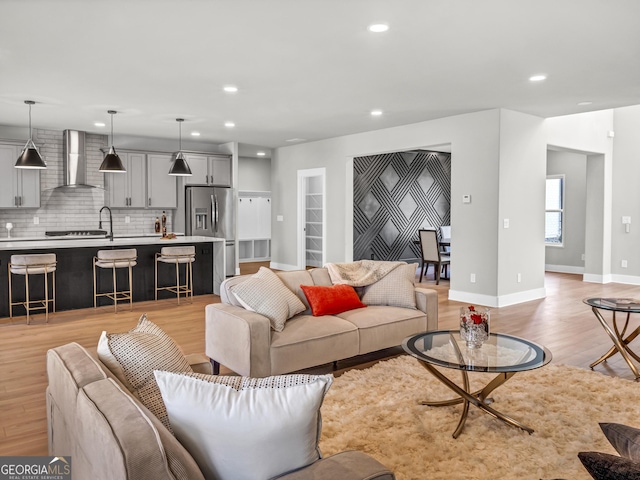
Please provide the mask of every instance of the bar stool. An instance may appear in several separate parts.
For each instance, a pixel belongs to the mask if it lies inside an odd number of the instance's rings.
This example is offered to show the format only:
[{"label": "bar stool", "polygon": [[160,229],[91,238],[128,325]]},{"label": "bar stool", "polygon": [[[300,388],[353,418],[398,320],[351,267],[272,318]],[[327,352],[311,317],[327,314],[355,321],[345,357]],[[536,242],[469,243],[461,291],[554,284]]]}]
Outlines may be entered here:
[{"label": "bar stool", "polygon": [[[48,253],[50,254],[40,254],[12,255],[8,266],[9,294],[9,308],[10,318],[13,318],[12,311],[14,305],[21,305],[26,309],[27,323],[30,324],[30,310],[45,310],[45,319],[48,323],[49,303],[52,303],[53,307],[52,311],[55,312],[55,274],[57,262],[56,258],[56,254]],[[44,274],[44,299],[38,299],[34,300],[30,299],[29,284],[29,275]],[[25,301],[14,302],[12,295],[12,275],[24,275],[25,279]],[[52,297],[49,299],[49,273],[52,273]],[[34,304],[38,306],[31,306]]]},{"label": "bar stool", "polygon": [[[97,298],[103,296],[111,299],[114,303],[114,310],[117,314],[117,306],[119,301],[129,300],[131,311],[132,309],[132,267],[136,266],[137,262],[137,250],[133,248],[131,249],[99,250],[93,258],[94,305],[97,309]],[[108,268],[112,269],[112,287],[113,291],[109,292],[99,293],[96,271],[96,267],[101,268]],[[116,277],[116,268],[128,268],[128,276],[129,280],[128,289],[118,291]]]},{"label": "bar stool", "polygon": [[[155,254],[155,299],[157,302],[158,290],[167,290],[176,293],[179,305],[180,299],[180,295],[184,293],[185,297],[191,297],[191,302],[193,302],[193,291],[192,264],[195,260],[195,246],[181,246],[179,247],[163,247],[160,252]],[[158,286],[158,262],[170,264],[175,264],[176,281],[176,285],[166,286],[162,287]],[[185,284],[180,284],[179,264],[185,264]]]}]

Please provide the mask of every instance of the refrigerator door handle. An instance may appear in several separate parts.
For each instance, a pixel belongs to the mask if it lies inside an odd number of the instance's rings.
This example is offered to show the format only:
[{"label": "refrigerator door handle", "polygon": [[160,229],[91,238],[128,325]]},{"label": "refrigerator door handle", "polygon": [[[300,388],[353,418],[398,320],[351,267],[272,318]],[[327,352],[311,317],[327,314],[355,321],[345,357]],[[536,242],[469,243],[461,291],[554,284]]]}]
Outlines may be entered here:
[{"label": "refrigerator door handle", "polygon": [[215,230],[217,233],[218,229],[219,217],[219,212],[217,195],[214,195],[215,201],[215,208],[216,206],[215,213]]},{"label": "refrigerator door handle", "polygon": [[212,230],[214,234],[217,231],[218,217],[217,200],[213,194],[211,196],[211,200],[212,222]]},{"label": "refrigerator door handle", "polygon": [[196,214],[196,210],[193,206],[193,192],[191,189],[187,189],[188,195],[188,205],[190,208],[192,217],[191,222],[190,231],[189,235],[194,235],[194,233],[193,233],[197,228],[197,224],[196,222],[197,218]]}]

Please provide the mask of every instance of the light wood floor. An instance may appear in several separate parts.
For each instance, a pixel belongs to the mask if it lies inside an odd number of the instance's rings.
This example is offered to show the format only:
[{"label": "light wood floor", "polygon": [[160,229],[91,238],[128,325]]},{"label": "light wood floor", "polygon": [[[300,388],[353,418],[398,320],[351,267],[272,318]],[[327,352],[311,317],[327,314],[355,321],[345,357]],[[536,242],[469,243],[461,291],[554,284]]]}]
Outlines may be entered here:
[{"label": "light wood floor", "polygon": [[[204,352],[204,306],[219,301],[217,295],[196,296],[193,303],[177,305],[175,300],[135,303],[132,312],[125,308],[114,315],[112,307],[59,312],[50,317],[49,323],[45,325],[43,315],[37,315],[29,326],[25,325],[25,317],[0,319],[0,455],[47,455],[45,392],[46,384],[45,353],[50,348],[74,341],[88,348],[96,347],[101,331],[122,332],[134,327],[141,313],[145,313],[178,342],[186,353]],[[581,276],[549,273],[546,277],[547,298],[509,307],[497,308],[491,310],[491,329],[524,337],[548,347],[554,355],[554,362],[578,366],[585,368],[611,346],[611,342],[586,304],[581,299],[592,296],[609,296],[640,297],[640,287],[617,284],[600,285],[582,282]],[[439,295],[439,327],[444,329],[457,328],[459,303],[448,300],[449,283],[445,280],[437,287],[430,277],[422,283],[437,290]],[[363,368],[378,360],[403,353],[397,348],[361,358],[339,362],[336,375],[350,368]],[[596,371],[629,379],[634,378],[626,364],[617,355],[608,362],[596,367]],[[242,273],[255,272],[260,264],[242,264]],[[326,373],[333,371],[330,364],[312,370]]]}]

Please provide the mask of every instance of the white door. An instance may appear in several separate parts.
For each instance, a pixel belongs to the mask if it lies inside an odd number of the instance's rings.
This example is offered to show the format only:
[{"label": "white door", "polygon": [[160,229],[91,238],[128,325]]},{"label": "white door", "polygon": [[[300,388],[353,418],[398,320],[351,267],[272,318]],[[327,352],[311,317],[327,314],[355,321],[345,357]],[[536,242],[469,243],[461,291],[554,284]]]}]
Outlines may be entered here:
[{"label": "white door", "polygon": [[325,180],[326,172],[325,168],[298,170],[298,268],[303,269],[310,267],[321,267],[325,264],[326,252],[326,203]]}]

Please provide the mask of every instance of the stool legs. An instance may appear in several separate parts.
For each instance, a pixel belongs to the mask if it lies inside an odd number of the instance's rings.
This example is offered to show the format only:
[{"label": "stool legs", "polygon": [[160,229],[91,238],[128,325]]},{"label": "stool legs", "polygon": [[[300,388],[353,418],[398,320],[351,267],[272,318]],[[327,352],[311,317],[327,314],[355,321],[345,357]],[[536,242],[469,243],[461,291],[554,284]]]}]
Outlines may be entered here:
[{"label": "stool legs", "polygon": [[178,305],[180,304],[180,298],[182,294],[193,303],[193,283],[192,262],[184,263],[185,267],[185,284],[180,284],[180,263],[176,258],[175,265],[175,285],[167,286],[162,287],[158,286],[158,263],[159,253],[155,260],[155,300],[158,301],[158,290],[166,290],[176,294]]},{"label": "stool legs", "polygon": [[[44,300],[31,300],[30,296],[29,279],[28,266],[25,272],[25,302],[14,302],[13,297],[12,278],[11,267],[9,264],[8,271],[8,282],[9,304],[9,317],[13,319],[13,306],[17,304],[21,304],[24,306],[26,314],[26,324],[30,325],[30,311],[34,309],[39,310],[45,309],[45,322],[48,323],[49,315],[49,304],[52,303],[52,311],[54,314],[56,310],[55,301],[55,296],[56,292],[55,285],[55,270],[51,272],[45,267],[43,274]],[[49,296],[49,285],[48,278],[49,273],[52,277],[52,297]],[[30,303],[39,303],[43,306],[32,307]]]},{"label": "stool legs", "polygon": [[98,272],[96,269],[96,263],[94,259],[93,272],[94,294],[94,308],[97,308],[97,297],[104,296],[113,300],[114,304],[114,312],[118,313],[118,301],[127,300],[128,298],[130,305],[130,310],[133,311],[132,296],[132,267],[131,263],[128,267],[128,289],[124,290],[118,291],[117,286],[117,276],[116,267],[111,267],[112,273],[112,292],[108,293],[98,293]]}]

